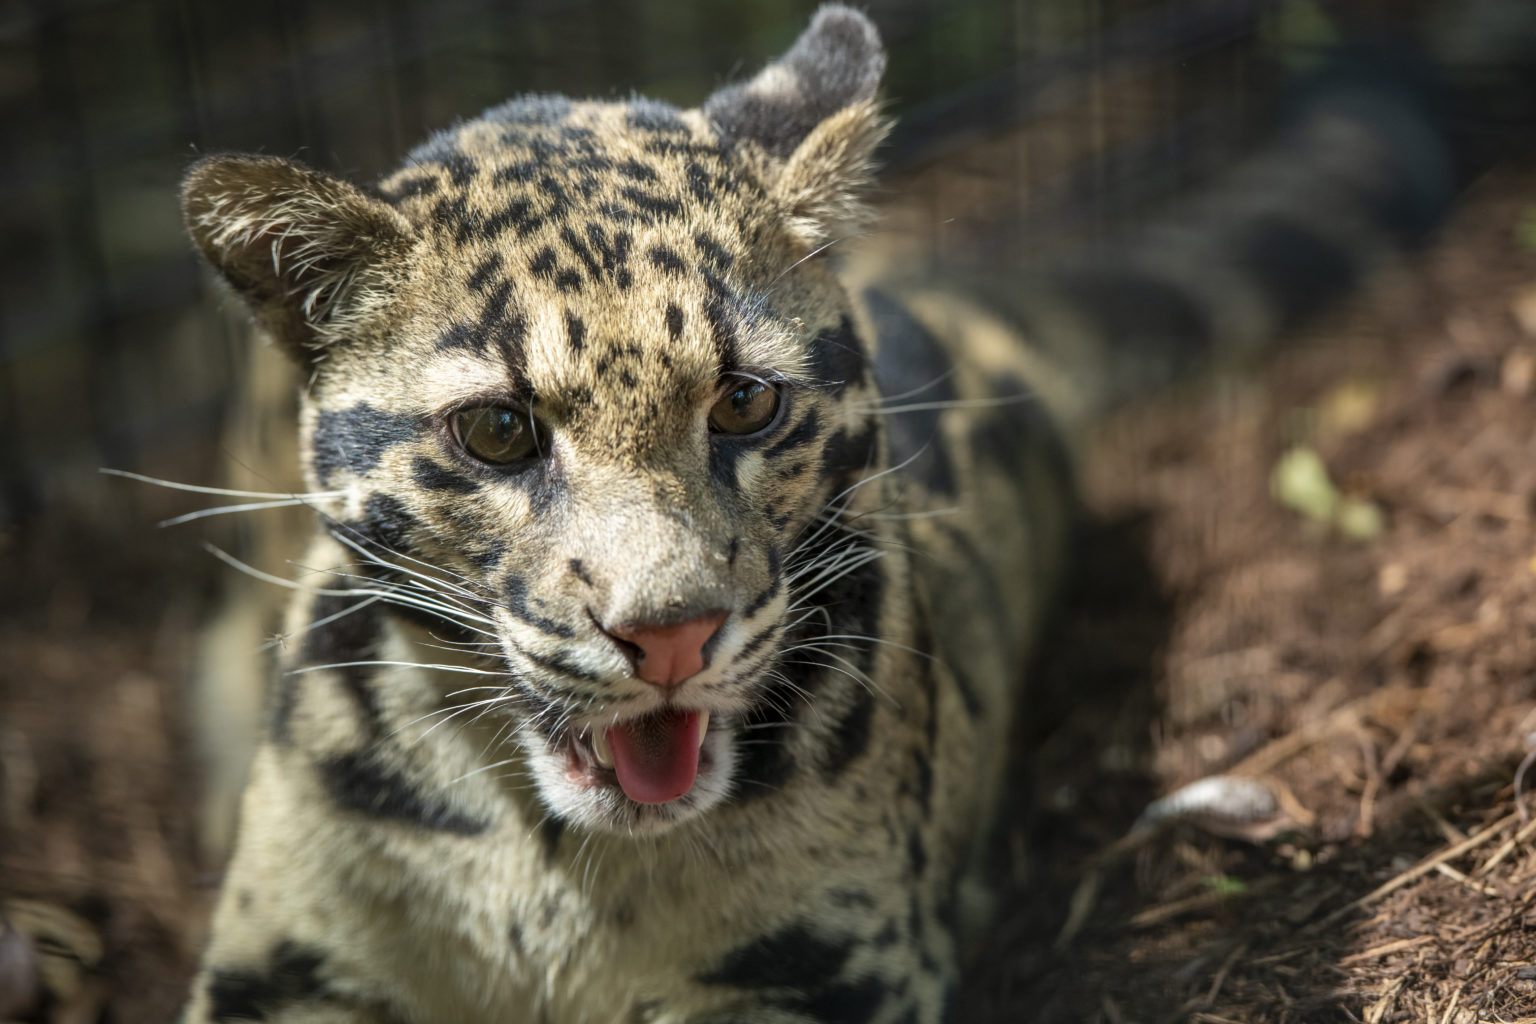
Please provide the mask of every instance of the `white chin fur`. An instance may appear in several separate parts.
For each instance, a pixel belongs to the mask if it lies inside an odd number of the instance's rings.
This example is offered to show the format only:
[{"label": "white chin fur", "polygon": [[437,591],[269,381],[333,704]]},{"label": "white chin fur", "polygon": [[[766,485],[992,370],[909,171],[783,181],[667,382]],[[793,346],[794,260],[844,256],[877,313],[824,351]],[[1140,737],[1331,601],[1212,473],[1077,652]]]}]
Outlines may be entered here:
[{"label": "white chin fur", "polygon": [[592,830],[625,835],[659,835],[714,808],[729,796],[737,762],[733,730],[717,727],[707,732],[701,745],[704,754],[696,781],[688,794],[663,805],[640,805],[628,799],[617,785],[587,785],[570,779],[568,772],[568,755],[564,749],[551,749],[541,738],[525,732],[525,742],[530,768],[543,801],[555,817]]}]

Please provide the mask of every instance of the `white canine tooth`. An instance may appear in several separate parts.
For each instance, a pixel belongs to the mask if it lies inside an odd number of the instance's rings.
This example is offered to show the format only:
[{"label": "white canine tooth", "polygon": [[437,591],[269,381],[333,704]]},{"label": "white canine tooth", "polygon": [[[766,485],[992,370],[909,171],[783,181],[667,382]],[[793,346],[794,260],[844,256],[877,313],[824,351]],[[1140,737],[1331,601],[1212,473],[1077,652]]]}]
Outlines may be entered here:
[{"label": "white canine tooth", "polygon": [[706,711],[699,712],[698,737],[698,743],[701,748],[704,743],[709,722],[710,712]]},{"label": "white canine tooth", "polygon": [[596,762],[604,768],[612,768],[614,763],[612,750],[606,735],[606,729],[594,729],[591,734],[591,746]]}]

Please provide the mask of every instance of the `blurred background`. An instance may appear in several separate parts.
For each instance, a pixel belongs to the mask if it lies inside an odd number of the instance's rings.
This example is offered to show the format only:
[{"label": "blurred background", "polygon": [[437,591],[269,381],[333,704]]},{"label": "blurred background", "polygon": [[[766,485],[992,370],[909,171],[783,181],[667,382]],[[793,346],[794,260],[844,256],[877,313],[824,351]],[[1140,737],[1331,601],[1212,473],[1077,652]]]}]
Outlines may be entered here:
[{"label": "blurred background", "polygon": [[[816,6],[813,0],[689,4],[602,0],[235,4],[134,0],[8,3],[0,16],[0,267],[0,427],[8,441],[0,455],[0,522],[17,531],[67,506],[91,517],[129,515],[146,493],[98,480],[99,465],[155,472],[182,458],[205,476],[220,420],[243,365],[244,341],[204,298],[203,282],[180,227],[175,187],[184,166],[200,153],[235,150],[286,155],[366,182],[380,176],[425,135],[521,91],[619,97],[637,91],[688,106],[787,47]],[[1017,236],[1048,252],[1068,233],[1093,231],[1211,173],[1245,145],[1283,68],[1305,45],[1324,45],[1336,33],[1317,4],[1252,0],[954,0],[944,3],[880,0],[869,7],[891,49],[886,93],[901,125],[884,159],[894,175],[918,174],[935,162],[949,176],[923,208],[932,227],[983,208],[987,217],[1024,214]],[[892,181],[888,198],[911,204],[911,189]]]},{"label": "blurred background", "polygon": [[[522,91],[622,97],[637,92],[689,106],[788,47],[816,6],[815,0],[501,0],[213,3],[196,0],[4,0],[0,9],[0,900],[73,951],[55,994],[6,1006],[6,962],[28,957],[0,934],[0,1020],[166,1020],[188,978],[220,866],[198,850],[195,807],[201,770],[190,754],[185,693],[197,634],[230,574],[200,547],[206,537],[229,543],[231,526],[213,522],[157,530],[156,523],[209,502],[99,473],[104,466],[197,485],[229,481],[231,452],[261,445],[260,427],[238,413],[252,376],[283,371],[274,352],[254,352],[241,318],[210,288],[182,233],[175,192],[182,169],[200,153],[233,150],[286,155],[366,183],[382,175],[428,133]],[[879,196],[889,230],[941,257],[987,234],[1024,264],[1132,227],[1221,174],[1261,136],[1283,83],[1356,29],[1413,31],[1457,0],[873,0],[865,5],[891,50],[885,93],[900,124],[882,158],[887,170]],[[1144,679],[1170,604],[1153,586],[1116,672]],[[1128,531],[1113,536],[1116,570],[1155,576]],[[1126,807],[1158,786],[1144,757]],[[1145,754],[1155,706],[1143,703],[1136,746]]]}]

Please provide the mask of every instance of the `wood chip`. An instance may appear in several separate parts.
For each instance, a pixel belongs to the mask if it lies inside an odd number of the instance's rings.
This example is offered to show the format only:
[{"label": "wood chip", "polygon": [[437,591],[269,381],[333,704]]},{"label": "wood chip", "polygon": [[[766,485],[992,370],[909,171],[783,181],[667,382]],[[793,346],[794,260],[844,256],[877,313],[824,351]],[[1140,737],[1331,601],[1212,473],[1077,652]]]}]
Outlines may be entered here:
[{"label": "wood chip", "polygon": [[1407,949],[1413,948],[1434,941],[1436,937],[1432,935],[1422,935],[1393,941],[1359,952],[1341,958],[1338,962],[1340,966],[1348,965],[1374,959]]},{"label": "wood chip", "polygon": [[1472,873],[1479,876],[1486,876],[1521,843],[1530,838],[1536,831],[1536,818],[1526,824],[1513,837],[1504,844],[1482,865]]},{"label": "wood chip", "polygon": [[1429,857],[1363,896],[1340,908],[1317,923],[1313,928],[1325,927],[1334,923],[1351,912],[1375,902],[1434,869],[1437,864],[1455,859],[1486,843],[1516,820],[1516,814],[1508,814],[1464,842],[1445,849]]}]

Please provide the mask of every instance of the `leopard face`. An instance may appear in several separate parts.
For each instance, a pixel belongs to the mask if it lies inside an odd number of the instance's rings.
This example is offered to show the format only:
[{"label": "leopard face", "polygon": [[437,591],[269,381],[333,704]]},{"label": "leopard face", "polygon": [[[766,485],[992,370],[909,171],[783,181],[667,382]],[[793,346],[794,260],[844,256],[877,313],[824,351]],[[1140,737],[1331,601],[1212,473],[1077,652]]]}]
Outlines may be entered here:
[{"label": "leopard face", "polygon": [[853,197],[883,128],[872,102],[884,56],[863,19],[829,7],[793,49],[754,78],[687,112],[649,101],[580,103],[539,98],[514,101],[430,140],[372,194],[284,160],[212,157],[190,171],[183,198],[194,239],[272,334],[311,369],[301,425],[310,488],[338,494],[327,528],[358,556],[360,585],[484,672],[452,697],[461,712],[495,714],[551,813],[590,827],[632,833],[658,832],[707,811],[750,783],[752,733],[793,680],[782,663],[832,621],[824,603],[843,578],[876,555],[840,518],[879,466],[880,435],[854,312],[819,250],[849,230],[859,214]]}]

